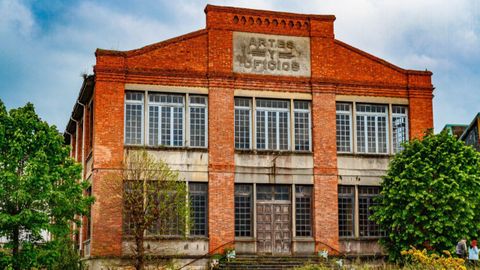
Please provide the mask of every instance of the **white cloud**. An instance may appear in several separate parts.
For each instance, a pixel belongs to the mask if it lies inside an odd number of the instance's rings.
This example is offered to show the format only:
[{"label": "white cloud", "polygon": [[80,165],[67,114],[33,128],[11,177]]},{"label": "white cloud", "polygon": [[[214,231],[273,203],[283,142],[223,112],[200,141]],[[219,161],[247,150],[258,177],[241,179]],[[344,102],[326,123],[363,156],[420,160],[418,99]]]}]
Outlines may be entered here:
[{"label": "white cloud", "polygon": [[35,23],[34,19],[31,12],[24,4],[17,0],[0,0],[0,32],[7,32],[13,30],[20,34],[24,36],[29,36],[33,30]]}]

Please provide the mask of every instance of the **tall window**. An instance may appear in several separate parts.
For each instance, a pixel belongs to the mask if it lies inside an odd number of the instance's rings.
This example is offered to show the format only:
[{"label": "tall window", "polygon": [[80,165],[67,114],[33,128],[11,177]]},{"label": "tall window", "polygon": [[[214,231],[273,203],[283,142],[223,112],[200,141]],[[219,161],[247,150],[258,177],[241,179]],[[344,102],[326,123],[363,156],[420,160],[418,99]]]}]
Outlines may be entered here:
[{"label": "tall window", "polygon": [[296,236],[300,236],[307,237],[312,236],[312,222],[311,215],[312,193],[312,186],[297,185],[295,188],[295,201],[296,221],[295,219],[296,227]]},{"label": "tall window", "polygon": [[378,196],[380,192],[380,187],[366,186],[359,186],[358,189],[359,218],[359,233],[360,237],[375,237],[382,236],[383,234],[379,226],[374,221],[370,220],[370,218],[374,211],[371,207],[377,204],[373,199]]},{"label": "tall window", "polygon": [[356,120],[357,142],[357,151],[360,153],[388,153],[388,111],[386,105],[358,104],[356,106]]},{"label": "tall window", "polygon": [[289,102],[284,100],[276,100],[256,99],[256,123],[257,149],[276,150],[289,150]]},{"label": "tall window", "polygon": [[207,113],[207,101],[206,97],[202,96],[189,96],[190,120],[190,146],[195,147],[206,147]]},{"label": "tall window", "polygon": [[235,149],[250,149],[251,145],[251,99],[245,98],[235,98]]},{"label": "tall window", "polygon": [[340,237],[354,237],[354,215],[355,211],[354,207],[355,197],[355,186],[344,186],[340,185],[338,188],[338,211],[339,233]]},{"label": "tall window", "polygon": [[336,103],[336,134],[337,152],[351,152],[352,150],[351,145],[352,137],[351,126],[352,128],[351,115],[351,104],[347,103]]},{"label": "tall window", "polygon": [[408,140],[408,124],[407,120],[408,118],[407,111],[407,107],[403,106],[392,106],[392,131],[393,149],[395,153],[397,153],[403,150],[402,144]]},{"label": "tall window", "polygon": [[144,97],[143,93],[135,92],[126,92],[125,97],[125,144],[132,145],[138,145],[143,144],[143,111]]},{"label": "tall window", "polygon": [[154,146],[158,145],[173,146],[183,146],[184,136],[183,124],[184,120],[184,97],[180,95],[154,94],[149,94],[149,144]]},{"label": "tall window", "polygon": [[193,225],[190,229],[190,235],[199,236],[207,236],[207,207],[208,197],[207,193],[208,189],[208,183],[189,183],[189,193],[191,217]]},{"label": "tall window", "polygon": [[234,199],[235,203],[235,237],[252,237],[252,202],[253,201],[252,194],[252,185],[244,184],[235,184],[235,195]]},{"label": "tall window", "polygon": [[309,151],[311,148],[310,143],[311,145],[310,132],[310,101],[294,101],[294,128],[295,150],[305,151]]}]

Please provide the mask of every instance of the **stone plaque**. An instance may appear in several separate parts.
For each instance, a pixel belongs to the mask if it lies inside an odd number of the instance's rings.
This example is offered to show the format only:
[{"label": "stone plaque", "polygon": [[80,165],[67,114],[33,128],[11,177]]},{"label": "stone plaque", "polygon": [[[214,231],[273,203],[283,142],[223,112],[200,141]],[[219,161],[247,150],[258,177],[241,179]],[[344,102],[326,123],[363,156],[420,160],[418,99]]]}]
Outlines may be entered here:
[{"label": "stone plaque", "polygon": [[311,73],[310,62],[310,39],[307,37],[299,37],[239,32],[233,32],[233,72],[240,73],[271,75],[296,76],[310,77]]}]

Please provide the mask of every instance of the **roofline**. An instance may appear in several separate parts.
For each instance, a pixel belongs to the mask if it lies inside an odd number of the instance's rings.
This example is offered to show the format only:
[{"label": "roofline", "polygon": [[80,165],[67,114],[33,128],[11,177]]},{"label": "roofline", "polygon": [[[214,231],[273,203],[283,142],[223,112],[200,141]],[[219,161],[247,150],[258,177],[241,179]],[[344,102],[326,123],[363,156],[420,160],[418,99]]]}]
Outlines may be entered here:
[{"label": "roofline", "polygon": [[95,54],[96,57],[101,56],[112,56],[129,57],[141,54],[157,49],[164,47],[168,45],[196,37],[207,33],[207,29],[203,29],[192,32],[178,36],[168,39],[135,49],[131,50],[123,51],[113,50],[109,50],[98,48],[96,49]]},{"label": "roofline", "polygon": [[70,118],[65,128],[64,136],[68,136],[68,133],[72,133],[75,131],[70,129],[69,127],[73,126],[74,122],[80,120],[79,116],[78,116],[81,112],[83,115],[83,111],[80,112],[80,106],[84,105],[92,96],[95,82],[95,75],[85,75],[84,78],[82,85],[80,89],[79,94],[74,105],[71,113]]},{"label": "roofline", "polygon": [[459,139],[462,140],[463,140],[466,135],[477,121],[478,118],[480,118],[480,112],[478,112],[475,116],[474,118],[465,130],[460,136]]},{"label": "roofline", "polygon": [[433,74],[432,72],[427,70],[423,71],[417,70],[404,69],[389,62],[385,60],[375,56],[360,49],[341,41],[337,39],[333,39],[335,43],[346,48],[362,55],[374,61],[387,66],[399,72],[410,75],[417,75],[430,76]]},{"label": "roofline", "polygon": [[299,18],[306,19],[311,18],[319,20],[329,21],[333,21],[337,18],[333,15],[329,15],[307,14],[303,14],[287,12],[276,11],[256,9],[242,8],[233,7],[229,6],[220,6],[207,4],[204,10],[207,15],[211,11],[216,11],[234,13],[243,14],[260,15],[264,16],[267,15],[274,16],[278,16],[292,18]]}]

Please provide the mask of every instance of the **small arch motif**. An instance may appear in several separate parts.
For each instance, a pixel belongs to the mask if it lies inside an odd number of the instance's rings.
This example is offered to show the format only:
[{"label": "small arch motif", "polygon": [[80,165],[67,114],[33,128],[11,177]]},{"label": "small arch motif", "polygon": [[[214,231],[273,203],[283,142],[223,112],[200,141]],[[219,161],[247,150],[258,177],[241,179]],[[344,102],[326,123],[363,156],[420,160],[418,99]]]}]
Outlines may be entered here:
[{"label": "small arch motif", "polygon": [[276,27],[280,26],[284,28],[289,27],[287,28],[294,29],[308,29],[310,24],[306,21],[300,21],[288,20],[272,18],[253,17],[249,17],[234,15],[232,19],[233,24],[240,24],[247,25],[247,21],[249,25],[255,25],[268,27],[271,26]]}]

